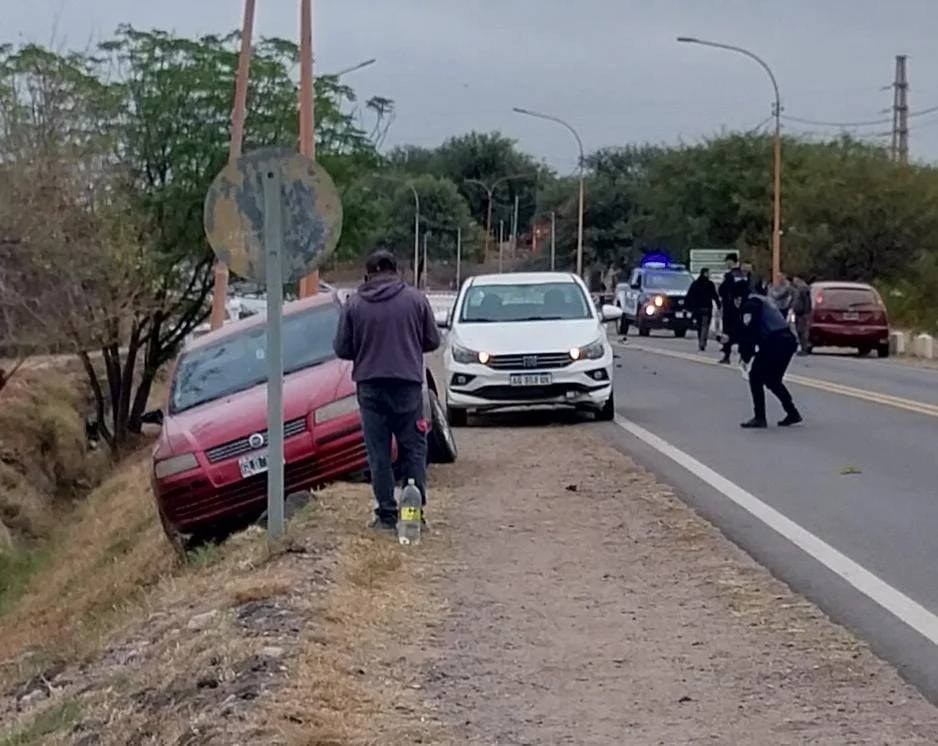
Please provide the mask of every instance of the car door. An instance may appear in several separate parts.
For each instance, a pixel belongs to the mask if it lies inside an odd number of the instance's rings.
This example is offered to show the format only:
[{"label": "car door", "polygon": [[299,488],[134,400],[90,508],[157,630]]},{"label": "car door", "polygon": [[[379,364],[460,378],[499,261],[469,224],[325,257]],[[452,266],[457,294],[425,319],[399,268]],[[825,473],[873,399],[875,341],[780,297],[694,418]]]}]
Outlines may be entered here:
[{"label": "car door", "polygon": [[639,300],[641,294],[642,278],[642,273],[638,270],[634,270],[629,282],[625,295],[625,303],[623,309],[626,315],[633,319],[637,319]]}]

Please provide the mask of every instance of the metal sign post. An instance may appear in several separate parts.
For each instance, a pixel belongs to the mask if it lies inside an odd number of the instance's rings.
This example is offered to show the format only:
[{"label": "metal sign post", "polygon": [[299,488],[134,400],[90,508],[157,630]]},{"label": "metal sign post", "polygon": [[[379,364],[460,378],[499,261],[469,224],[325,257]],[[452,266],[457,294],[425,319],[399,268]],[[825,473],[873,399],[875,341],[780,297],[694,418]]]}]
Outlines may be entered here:
[{"label": "metal sign post", "polygon": [[281,181],[279,169],[271,169],[264,174],[263,181],[264,211],[264,241],[266,254],[267,300],[267,320],[266,353],[268,368],[267,399],[268,441],[268,480],[267,485],[268,531],[271,539],[276,539],[284,535],[284,484],[283,371],[282,312],[283,304],[282,263],[282,224]]},{"label": "metal sign post", "polygon": [[283,535],[285,486],[283,379],[283,286],[308,275],[335,249],[341,233],[342,211],[339,195],[329,174],[308,157],[287,150],[267,149],[253,152],[230,163],[219,173],[207,194],[204,209],[204,224],[207,237],[217,257],[240,276],[266,286],[267,304],[267,337],[266,341],[268,422],[267,427],[267,493],[269,538],[274,541]]}]

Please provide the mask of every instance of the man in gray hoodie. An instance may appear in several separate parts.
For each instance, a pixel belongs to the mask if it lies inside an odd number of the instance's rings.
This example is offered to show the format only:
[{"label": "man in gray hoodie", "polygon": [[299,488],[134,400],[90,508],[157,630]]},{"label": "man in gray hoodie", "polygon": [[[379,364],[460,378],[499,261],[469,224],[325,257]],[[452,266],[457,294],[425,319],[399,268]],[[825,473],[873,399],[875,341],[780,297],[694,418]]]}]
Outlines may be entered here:
[{"label": "man in gray hoodie", "polygon": [[395,479],[392,464],[392,435],[397,443],[400,474],[404,480],[413,479],[426,499],[427,424],[423,412],[424,354],[439,348],[440,338],[429,302],[424,294],[403,282],[398,273],[396,260],[390,252],[380,249],[367,258],[365,281],[347,303],[340,316],[334,343],[335,352],[339,358],[353,361],[353,379],[356,383],[364,436],[374,493],[377,504],[372,528],[393,530],[397,527],[398,510],[394,495]]}]

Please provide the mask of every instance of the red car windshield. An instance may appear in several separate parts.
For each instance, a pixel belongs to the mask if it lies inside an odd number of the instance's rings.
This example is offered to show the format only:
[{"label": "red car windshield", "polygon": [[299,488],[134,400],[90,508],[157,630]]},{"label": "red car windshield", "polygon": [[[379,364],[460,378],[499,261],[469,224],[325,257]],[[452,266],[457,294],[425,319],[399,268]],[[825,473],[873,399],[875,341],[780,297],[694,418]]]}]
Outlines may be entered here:
[{"label": "red car windshield", "polygon": [[[267,382],[266,341],[266,327],[261,325],[227,337],[214,344],[199,348],[183,355],[179,362],[173,382],[169,410],[174,414]],[[284,369],[287,374],[323,363],[334,358],[333,344],[339,312],[335,305],[324,305],[310,310],[285,316],[283,326]]]},{"label": "red car windshield", "polygon": [[880,305],[880,301],[876,293],[872,289],[839,287],[824,288],[820,293],[819,305],[829,309],[843,310]]}]

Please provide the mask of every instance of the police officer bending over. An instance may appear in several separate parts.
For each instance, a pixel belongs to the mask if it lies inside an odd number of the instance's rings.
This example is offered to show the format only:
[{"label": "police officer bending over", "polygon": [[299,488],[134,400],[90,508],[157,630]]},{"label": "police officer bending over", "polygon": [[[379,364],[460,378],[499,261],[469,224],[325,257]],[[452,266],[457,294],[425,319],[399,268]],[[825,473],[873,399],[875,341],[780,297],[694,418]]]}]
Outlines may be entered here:
[{"label": "police officer bending over", "polygon": [[784,316],[763,295],[749,294],[747,286],[741,285],[734,290],[734,302],[740,311],[740,323],[738,329],[739,350],[742,361],[747,365],[752,361],[748,376],[754,410],[754,418],[741,424],[744,429],[763,428],[767,427],[764,389],[768,388],[779,400],[786,414],[785,418],[777,423],[781,428],[801,423],[803,419],[794,404],[791,395],[783,382],[783,376],[797,348],[797,341],[790,329]]}]

